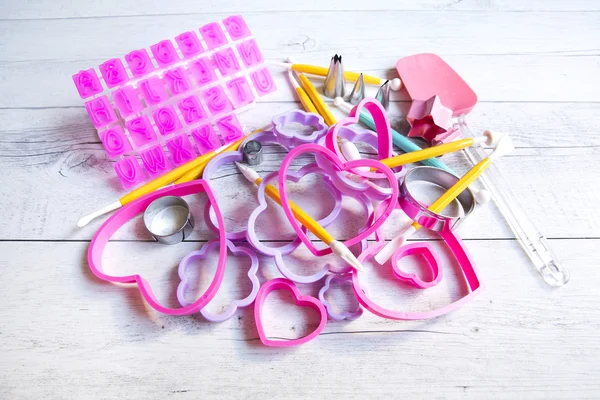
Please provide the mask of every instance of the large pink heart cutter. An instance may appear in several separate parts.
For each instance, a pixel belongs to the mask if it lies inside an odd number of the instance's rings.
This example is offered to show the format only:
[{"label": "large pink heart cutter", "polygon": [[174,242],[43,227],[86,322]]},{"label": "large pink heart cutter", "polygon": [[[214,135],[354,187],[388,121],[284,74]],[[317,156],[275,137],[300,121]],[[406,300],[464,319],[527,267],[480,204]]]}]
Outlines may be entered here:
[{"label": "large pink heart cutter", "polygon": [[[433,318],[454,311],[473,299],[483,289],[483,285],[481,284],[475,264],[461,239],[450,229],[445,229],[439,232],[440,235],[448,246],[456,259],[465,277],[470,292],[458,300],[452,303],[434,310],[422,312],[408,312],[391,310],[379,305],[369,297],[368,292],[363,289],[360,283],[360,274],[353,271],[352,275],[354,292],[362,306],[372,313],[381,317],[396,320],[416,320]],[[358,260],[362,262],[373,257],[381,248],[386,242],[380,241],[366,250],[358,256]]]},{"label": "large pink heart cutter", "polygon": [[278,181],[281,197],[282,207],[290,223],[302,241],[315,256],[323,256],[332,252],[331,248],[317,249],[308,237],[294,216],[289,205],[289,199],[287,193],[286,177],[290,166],[294,159],[303,154],[310,153],[319,154],[330,161],[338,171],[350,170],[359,167],[368,167],[380,172],[382,176],[388,180],[391,191],[390,199],[395,199],[392,201],[388,201],[387,205],[378,218],[374,219],[372,225],[367,228],[356,236],[345,241],[344,244],[348,247],[358,243],[369,236],[382,225],[389,216],[395,207],[399,189],[393,172],[386,166],[380,162],[375,160],[365,159],[347,162],[342,161],[331,151],[321,146],[312,144],[306,144],[293,149],[284,159],[281,166]]},{"label": "large pink heart cutter", "polygon": [[[261,287],[255,300],[254,309],[256,325],[260,340],[265,346],[276,347],[290,347],[303,344],[313,339],[319,335],[325,327],[327,320],[327,312],[324,305],[316,298],[309,296],[303,296],[294,283],[289,280],[281,278],[277,278],[264,283]],[[267,296],[272,292],[281,289],[288,290],[292,294],[297,305],[312,308],[319,313],[320,320],[319,324],[315,330],[309,334],[301,338],[288,340],[273,340],[268,338],[264,330],[262,311],[263,305]]]},{"label": "large pink heart cutter", "polygon": [[[117,283],[136,283],[143,297],[151,307],[162,313],[172,315],[188,315],[199,311],[214,298],[221,284],[224,275],[227,255],[226,237],[223,218],[215,198],[207,182],[203,180],[197,180],[164,188],[146,195],[124,206],[110,217],[98,230],[92,240],[88,249],[88,264],[94,275],[105,281]],[[185,196],[202,192],[206,193],[208,200],[212,205],[216,216],[219,229],[219,259],[213,280],[203,295],[191,304],[180,308],[171,308],[161,305],[155,297],[150,285],[140,274],[121,276],[109,275],[103,272],[102,255],[105,247],[112,236],[119,228],[139,214],[144,212],[148,205],[157,198],[169,195],[176,196]]]}]

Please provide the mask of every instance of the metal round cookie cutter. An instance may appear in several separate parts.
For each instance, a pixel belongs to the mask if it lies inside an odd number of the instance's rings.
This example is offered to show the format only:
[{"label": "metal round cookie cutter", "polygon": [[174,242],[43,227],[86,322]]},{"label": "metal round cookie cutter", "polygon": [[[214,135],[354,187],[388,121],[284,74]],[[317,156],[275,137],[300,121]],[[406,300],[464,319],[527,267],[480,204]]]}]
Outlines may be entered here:
[{"label": "metal round cookie cutter", "polygon": [[420,181],[427,182],[438,186],[442,188],[446,191],[456,183],[460,178],[444,170],[438,168],[426,166],[420,166],[412,169],[406,174],[400,186],[398,201],[398,206],[412,219],[424,227],[437,232],[447,229],[454,229],[460,221],[472,212],[475,206],[475,196],[469,188],[465,189],[456,199],[462,208],[464,215],[459,215],[449,216],[442,213],[433,213],[427,209],[428,206],[417,200],[409,188],[410,184]]},{"label": "metal round cookie cutter", "polygon": [[176,244],[182,241],[190,235],[193,230],[194,222],[189,206],[186,201],[179,197],[173,196],[164,196],[155,200],[148,206],[144,212],[144,223],[146,228],[158,242],[165,244]]},{"label": "metal round cookie cutter", "polygon": [[259,141],[255,140],[251,140],[246,142],[243,146],[243,151],[244,159],[248,165],[258,165],[262,163],[263,159],[263,152],[262,145]]}]

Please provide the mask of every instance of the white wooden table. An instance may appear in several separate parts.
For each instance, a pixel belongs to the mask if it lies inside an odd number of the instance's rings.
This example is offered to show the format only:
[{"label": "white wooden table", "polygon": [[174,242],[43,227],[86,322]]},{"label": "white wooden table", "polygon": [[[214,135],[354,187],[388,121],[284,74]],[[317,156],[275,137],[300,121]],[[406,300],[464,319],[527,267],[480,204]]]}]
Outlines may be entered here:
[{"label": "white wooden table", "polygon": [[[244,1],[202,2],[187,0],[138,5],[133,2],[18,1],[2,0],[0,7],[0,161],[2,168],[0,210],[0,399],[59,398],[422,398],[598,398],[600,390],[598,256],[600,215],[597,173],[599,169],[600,79],[599,69],[600,4],[594,0],[398,1],[288,2],[264,0],[250,4]],[[429,321],[405,322],[389,321],[367,314],[352,323],[329,323],[321,337],[300,348],[281,350],[263,347],[257,339],[253,310],[245,309],[223,324],[210,324],[199,316],[167,317],[148,308],[136,289],[102,283],[90,273],[86,260],[87,245],[102,220],[77,230],[76,219],[122,194],[110,180],[114,175],[72,83],[72,73],[231,14],[243,13],[268,60],[281,60],[289,54],[306,63],[325,64],[335,51],[344,55],[346,68],[389,77],[399,57],[424,51],[440,54],[469,82],[480,98],[467,122],[476,133],[488,128],[511,132],[518,149],[500,163],[521,199],[571,273],[571,283],[560,289],[550,289],[538,276],[493,205],[481,209],[459,229],[478,264],[487,290],[473,302],[451,314]],[[107,263],[149,274],[151,282],[163,288],[158,297],[172,299],[179,259],[212,237],[202,225],[189,242],[178,246],[158,247],[137,223],[118,232],[108,249]],[[234,212],[234,204],[254,202],[254,188],[243,182],[232,166],[222,168],[213,183],[229,227],[241,226],[252,205]],[[280,91],[241,118],[249,128],[264,126],[277,113],[298,107],[283,74],[275,74]],[[300,334],[312,321],[276,295],[269,307],[273,336],[289,337]],[[433,307],[456,294],[442,288],[435,295],[407,299],[406,306]],[[227,294],[239,295],[248,288],[239,269],[229,268],[225,278]],[[277,170],[283,152],[270,146],[260,173]],[[277,241],[287,230],[265,221],[261,235],[267,241]],[[355,218],[348,212],[332,230],[343,239]],[[271,261],[263,257],[262,281],[278,275]],[[299,256],[295,268],[313,268],[323,261]],[[406,104],[396,100],[389,111],[398,116]],[[319,285],[301,287],[302,292],[314,294]],[[448,164],[460,166],[460,159],[447,157]],[[388,225],[385,231],[388,240],[396,229]]]}]

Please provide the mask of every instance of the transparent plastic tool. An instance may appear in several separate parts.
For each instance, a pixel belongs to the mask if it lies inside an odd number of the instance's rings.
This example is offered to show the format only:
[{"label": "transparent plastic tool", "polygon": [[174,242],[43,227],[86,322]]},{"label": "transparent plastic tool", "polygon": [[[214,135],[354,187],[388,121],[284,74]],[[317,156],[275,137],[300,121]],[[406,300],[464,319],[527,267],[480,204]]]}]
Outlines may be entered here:
[{"label": "transparent plastic tool", "polygon": [[[480,180],[491,194],[497,206],[509,225],[519,242],[546,283],[556,287],[566,284],[570,278],[570,274],[566,268],[553,252],[547,240],[530,219],[519,203],[506,181],[496,166],[492,164],[481,176]],[[479,145],[464,149],[465,153],[471,162],[475,164],[488,155],[482,145]],[[461,117],[459,123],[464,136],[474,137]]]}]

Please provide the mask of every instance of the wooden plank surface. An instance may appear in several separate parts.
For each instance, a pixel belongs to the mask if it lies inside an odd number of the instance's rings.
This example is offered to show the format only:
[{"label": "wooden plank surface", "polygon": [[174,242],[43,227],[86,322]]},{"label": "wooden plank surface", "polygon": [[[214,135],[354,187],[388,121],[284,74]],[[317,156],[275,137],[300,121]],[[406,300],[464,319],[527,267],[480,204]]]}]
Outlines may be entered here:
[{"label": "wooden plank surface", "polygon": [[[600,37],[597,1],[527,1],[506,0],[331,2],[191,2],[99,2],[30,0],[0,3],[0,210],[0,292],[6,300],[0,304],[0,399],[59,398],[401,398],[597,398],[600,385],[599,295],[597,290],[600,211],[597,182],[600,112],[597,42]],[[102,219],[81,230],[74,226],[79,217],[123,194],[71,81],[72,73],[230,14],[242,12],[268,60],[278,61],[290,55],[307,62],[322,64],[335,52],[344,54],[345,67],[392,78],[397,58],[420,52],[437,52],[455,68],[477,92],[480,102],[466,120],[475,133],[489,128],[510,132],[517,146],[514,154],[498,162],[519,198],[573,275],[569,285],[554,291],[541,281],[493,204],[479,209],[459,229],[480,269],[485,291],[461,310],[430,321],[396,322],[368,314],[350,323],[329,322],[320,338],[302,347],[285,351],[265,348],[257,338],[253,309],[242,310],[224,324],[209,324],[201,316],[169,317],[154,312],[143,302],[136,288],[104,284],[90,273],[86,260],[87,245]],[[103,260],[111,271],[145,274],[161,301],[173,304],[178,260],[213,237],[202,222],[188,243],[171,247],[157,246],[135,220],[117,232]],[[457,269],[445,258],[443,285],[421,294],[398,287],[387,273],[368,276],[368,289],[378,301],[403,310],[418,310],[444,305],[464,294]],[[230,229],[238,229],[255,206],[255,188],[244,182],[232,166],[224,166],[211,181]],[[284,295],[274,294],[265,307],[270,336],[294,338],[314,326],[314,315],[298,312]],[[298,107],[284,75],[273,70],[279,90],[240,118],[248,130],[266,125],[275,114]],[[225,285],[208,308],[217,312],[230,301],[248,293],[247,264],[235,258],[228,261]],[[274,246],[292,235],[278,208],[270,207],[258,224],[259,238]],[[361,226],[361,210],[349,202],[331,230],[338,239],[351,236]],[[326,214],[330,201],[320,208],[308,199],[324,187],[311,179],[294,187],[292,195],[315,215]],[[330,256],[316,260],[302,247],[286,259],[293,271],[307,273],[335,260]],[[390,112],[393,126],[405,133],[406,95],[395,93]],[[278,146],[268,146],[260,174],[277,170],[284,153]],[[260,282],[279,276],[272,260],[261,256]],[[382,229],[389,240],[404,220],[394,215]],[[459,172],[468,167],[460,154],[443,158]],[[355,305],[351,292],[335,291],[339,304]],[[214,257],[200,269],[201,283],[214,272]],[[299,286],[303,294],[315,295],[323,282]],[[416,238],[440,246],[434,235],[424,233]],[[198,213],[205,202],[200,196],[191,202]]]}]

